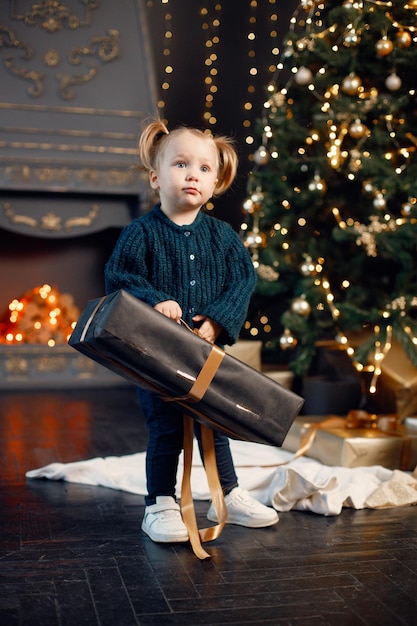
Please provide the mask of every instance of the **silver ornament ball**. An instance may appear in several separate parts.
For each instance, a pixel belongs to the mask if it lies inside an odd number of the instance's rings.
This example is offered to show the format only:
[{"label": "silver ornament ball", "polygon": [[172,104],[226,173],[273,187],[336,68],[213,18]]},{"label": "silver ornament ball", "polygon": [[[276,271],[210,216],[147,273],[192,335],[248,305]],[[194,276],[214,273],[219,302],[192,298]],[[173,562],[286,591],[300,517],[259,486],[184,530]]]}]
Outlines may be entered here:
[{"label": "silver ornament ball", "polygon": [[311,312],[311,307],[305,297],[297,297],[292,301],[291,306],[291,310],[292,312],[305,317],[309,316]]}]

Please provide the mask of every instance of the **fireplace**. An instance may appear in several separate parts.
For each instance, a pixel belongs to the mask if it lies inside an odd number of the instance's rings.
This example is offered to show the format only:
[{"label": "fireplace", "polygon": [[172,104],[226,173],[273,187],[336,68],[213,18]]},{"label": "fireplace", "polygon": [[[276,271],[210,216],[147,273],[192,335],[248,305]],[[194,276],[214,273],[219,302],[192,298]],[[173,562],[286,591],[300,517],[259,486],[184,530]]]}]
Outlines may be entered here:
[{"label": "fireplace", "polygon": [[[81,310],[88,300],[104,295],[104,266],[120,232],[120,227],[106,225],[105,220],[99,230],[77,235],[56,231],[45,236],[40,232],[29,233],[21,231],[32,227],[25,224],[21,227],[15,223],[13,230],[4,228],[4,219],[0,231],[0,263],[1,273],[0,318],[9,317],[8,305],[39,285],[49,285],[60,294],[70,294],[77,308]],[[5,332],[0,343],[0,389],[46,388],[76,386],[94,386],[126,384],[124,380],[69,347],[64,339],[52,346],[48,346],[46,337],[44,343],[39,343],[34,331],[32,340],[29,330],[23,341],[7,342]],[[127,217],[128,207],[133,214],[139,210],[131,198],[127,204],[123,198],[125,212],[120,205],[118,214]],[[97,210],[101,207],[96,197],[93,203]]]},{"label": "fireplace", "polygon": [[[0,3],[0,26],[3,36],[0,48],[0,244],[0,314],[4,313],[11,301],[39,285],[48,284],[72,296],[80,309],[90,300],[104,294],[103,274],[104,265],[123,226],[146,208],[148,184],[136,167],[138,134],[143,119],[157,113],[157,89],[144,0],[124,0],[123,10],[114,11],[114,0],[65,2],[55,3],[6,0]],[[17,345],[0,345],[0,387],[38,387],[80,384],[107,384],[114,376],[78,354],[64,343],[52,347],[27,342]]]}]

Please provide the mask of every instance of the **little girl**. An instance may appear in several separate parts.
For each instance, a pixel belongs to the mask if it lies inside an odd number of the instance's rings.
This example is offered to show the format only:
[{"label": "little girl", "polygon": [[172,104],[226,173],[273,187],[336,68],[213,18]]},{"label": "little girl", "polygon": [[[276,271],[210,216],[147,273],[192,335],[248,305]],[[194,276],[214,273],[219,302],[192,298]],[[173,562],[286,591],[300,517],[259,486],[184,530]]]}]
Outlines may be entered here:
[{"label": "little girl", "polygon": [[[237,156],[230,138],[222,136],[213,137],[197,129],[180,127],[170,132],[160,120],[154,120],[144,128],[139,141],[139,154],[142,165],[149,173],[150,186],[159,193],[160,203],[125,227],[106,266],[105,275],[107,293],[123,289],[152,306],[161,313],[176,321],[181,319],[198,330],[199,335],[208,342],[222,345],[234,343],[243,324],[255,282],[255,275],[250,256],[230,224],[206,214],[201,210],[209,199],[226,191],[232,183],[237,171]],[[189,539],[175,495],[178,461],[183,445],[183,409],[162,399],[155,393],[138,388],[139,399],[149,432],[146,455],[147,497],[142,529],[154,542],[183,542]],[[215,430],[214,443],[220,483],[224,492],[228,516],[227,522],[249,527],[261,527],[275,524],[279,520],[276,511],[260,503],[239,487],[227,437]],[[218,521],[212,504],[207,515],[209,521]],[[200,425],[195,421],[195,433],[201,449]]]}]

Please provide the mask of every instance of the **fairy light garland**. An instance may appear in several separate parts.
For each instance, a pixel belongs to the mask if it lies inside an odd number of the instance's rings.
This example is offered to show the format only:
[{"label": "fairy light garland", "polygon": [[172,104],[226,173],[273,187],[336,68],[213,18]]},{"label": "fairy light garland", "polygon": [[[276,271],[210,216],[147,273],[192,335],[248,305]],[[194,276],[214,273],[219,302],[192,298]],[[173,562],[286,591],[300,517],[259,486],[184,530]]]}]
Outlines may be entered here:
[{"label": "fairy light garland", "polygon": [[[257,79],[259,72],[259,64],[257,60],[257,47],[258,37],[260,30],[258,23],[259,4],[258,0],[250,0],[249,6],[247,43],[248,47],[247,51],[248,65],[247,74],[248,78],[247,95],[245,102],[243,103],[244,115],[242,123],[245,135],[245,141],[248,146],[253,145],[255,139],[253,133],[253,128],[254,120],[253,111],[254,103],[257,98]],[[268,19],[270,24],[269,36],[271,44],[271,58],[273,59],[280,54],[279,48],[276,44],[278,33],[276,27],[278,20],[278,15],[276,11],[276,0],[268,0],[271,6],[271,10]],[[270,61],[267,68],[272,77],[276,71],[276,63]],[[253,156],[249,157],[252,161]]]},{"label": "fairy light garland", "polygon": [[[244,114],[244,118],[242,124],[246,132],[251,131],[252,123],[251,114],[253,107],[253,99],[256,89],[255,82],[258,71],[256,64],[256,43],[257,37],[256,33],[257,15],[258,4],[257,0],[251,0],[249,4],[248,25],[249,27],[247,37],[248,49],[247,53],[248,61],[248,67],[247,71],[248,75],[248,83],[246,100],[243,104]],[[252,145],[255,139],[251,133],[246,136],[246,142],[248,145]]]},{"label": "fairy light garland", "polygon": [[[168,5],[164,17],[165,28],[164,35],[164,39],[163,54],[166,60],[164,68],[165,79],[163,81],[161,86],[162,90],[167,91],[171,88],[171,76],[174,70],[171,61],[171,46],[173,33],[172,26],[172,16],[169,10],[169,0],[162,0],[162,4]],[[165,100],[158,101],[158,107],[162,110],[165,106]]]},{"label": "fairy light garland", "polygon": [[[160,0],[161,4],[165,7],[163,16],[164,22],[163,54],[164,60],[163,75],[160,87],[161,92],[157,102],[157,106],[161,119],[164,119],[165,123],[168,121],[164,118],[164,113],[166,105],[166,101],[168,97],[168,93],[171,87],[172,76],[174,72],[174,69],[171,56],[172,50],[173,29],[172,20],[172,15],[170,9],[170,0]],[[147,6],[149,9],[153,8],[154,4],[153,0],[147,0]]]},{"label": "fairy light garland", "polygon": [[201,9],[200,13],[203,19],[202,29],[206,36],[205,43],[206,54],[204,62],[205,70],[204,75],[205,97],[203,115],[204,122],[210,126],[214,126],[217,122],[215,111],[215,97],[218,91],[218,55],[217,53],[220,41],[220,33],[222,4],[216,3],[211,14],[209,10],[211,4],[208,0],[205,7]]},{"label": "fairy light garland", "polygon": [[[371,131],[354,113],[344,119],[334,113],[332,101],[341,91],[373,104],[380,95],[375,86],[365,89],[359,76],[351,74],[338,84],[329,82],[326,91],[322,93],[316,86],[313,72],[307,67],[300,67],[296,60],[299,54],[314,48],[317,40],[333,35],[338,29],[338,24],[332,24],[324,29],[320,13],[324,8],[324,3],[317,0],[302,0],[290,21],[290,33],[268,90],[271,95],[264,104],[263,133],[260,147],[252,154],[256,166],[262,166],[279,156],[276,148],[272,143],[273,136],[269,122],[269,115],[285,104],[290,112],[292,103],[287,97],[288,89],[293,82],[308,89],[321,104],[321,109],[328,119],[326,133],[327,163],[333,169],[338,170],[343,167],[348,181],[355,180],[366,161],[373,156],[363,146]],[[377,257],[378,235],[417,223],[414,209],[417,199],[410,189],[409,198],[401,203],[401,216],[391,215],[388,210],[389,192],[384,189],[377,189],[368,183],[370,200],[375,210],[367,225],[351,218],[343,219],[337,206],[331,210],[340,229],[350,228],[356,239],[356,245],[362,247],[369,257]],[[335,338],[346,350],[358,370],[372,372],[373,376],[369,388],[369,393],[375,393],[377,380],[381,373],[381,363],[391,348],[393,328],[389,321],[392,312],[401,308],[405,317],[405,310],[416,306],[409,296],[386,304],[385,309],[381,312],[382,324],[373,326],[373,349],[367,365],[362,364],[354,357],[356,352],[345,335],[337,333]],[[397,21],[394,16],[394,3],[380,0],[367,0],[371,12],[382,6],[387,20],[397,32],[389,39],[381,31],[381,37],[375,47],[375,55],[381,57],[388,55],[396,44],[401,50],[417,43],[415,18],[417,11],[417,1],[406,4],[404,8],[410,10],[410,20]],[[385,117],[386,131],[392,144],[383,156],[392,167],[393,172],[400,177],[407,168],[417,148],[417,139],[409,134],[405,137],[411,144],[401,146],[398,130],[405,121],[387,113]],[[259,217],[261,206],[254,213],[252,196],[263,192],[254,176],[254,188],[243,206],[252,224],[252,230],[247,220],[242,226],[243,239],[248,235],[255,268],[264,281],[268,280],[260,261],[258,251],[267,244],[263,239]],[[328,308],[337,328],[342,316],[329,283],[325,278],[317,278],[314,282],[323,292],[323,300],[318,307]],[[359,20],[347,25],[344,35],[332,44],[332,51],[337,53],[342,46],[353,47],[359,44],[363,27]],[[401,76],[397,76],[394,62],[385,80],[385,88],[395,93],[401,86]],[[289,79],[280,90],[276,90],[278,73],[287,65],[284,59],[294,59]],[[298,340],[293,337],[289,328],[285,328],[280,342],[283,349],[295,346]],[[347,10],[355,9],[360,17],[365,8],[365,2],[344,0],[342,4]],[[305,154],[309,144],[317,139],[306,135],[305,144],[301,143],[298,151],[300,155]],[[317,175],[317,181],[312,180],[307,187],[319,191],[319,184],[326,182]],[[417,346],[417,340],[411,327],[403,332],[408,334],[412,343]],[[316,70],[317,75],[325,75],[328,67],[324,66]],[[415,97],[416,89],[408,89],[409,98]],[[315,274],[315,269],[307,268],[305,276]],[[258,248],[253,241],[253,230],[257,234]],[[356,140],[356,145],[348,145],[347,138]],[[276,235],[267,233],[268,238]]]},{"label": "fairy light garland", "polygon": [[[221,64],[220,54],[222,38],[222,21],[223,5],[219,2],[213,3],[209,0],[204,0],[202,8],[197,8],[201,21],[201,28],[204,38],[203,44],[205,53],[202,60],[202,71],[204,100],[202,104],[202,124],[209,129],[213,129],[217,123],[218,119],[216,112],[216,96],[219,95]],[[247,41],[247,67],[246,71],[247,87],[247,95],[242,104],[242,119],[241,124],[244,131],[244,140],[248,145],[252,145],[254,141],[253,131],[254,119],[259,116],[254,112],[254,105],[257,98],[257,80],[260,74],[260,69],[257,57],[257,44],[260,34],[260,27],[258,23],[258,14],[260,10],[259,0],[248,0],[247,5],[244,9],[247,14],[247,32],[245,36]],[[163,75],[161,79],[159,96],[157,106],[161,117],[164,116],[170,92],[177,69],[174,65],[172,54],[176,42],[173,21],[173,15],[175,8],[172,0],[159,0],[163,12],[164,30],[162,50],[163,58]],[[268,0],[270,12],[267,18],[270,24],[269,33],[272,60],[268,61],[267,71],[273,76],[277,68],[275,58],[281,53],[276,43],[278,37],[277,26],[278,19],[277,8],[277,0]],[[148,9],[154,8],[159,3],[155,0],[147,0]],[[250,154],[249,161],[254,158]],[[262,5],[262,11],[266,10]]]}]

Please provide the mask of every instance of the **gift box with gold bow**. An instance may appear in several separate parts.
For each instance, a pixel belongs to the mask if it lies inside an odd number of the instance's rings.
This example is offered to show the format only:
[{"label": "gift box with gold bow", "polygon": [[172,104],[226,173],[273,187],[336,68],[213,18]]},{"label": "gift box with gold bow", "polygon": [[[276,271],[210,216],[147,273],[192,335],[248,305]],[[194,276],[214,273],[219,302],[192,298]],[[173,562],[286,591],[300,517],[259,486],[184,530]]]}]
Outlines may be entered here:
[{"label": "gift box with gold bow", "polygon": [[379,415],[355,410],[349,412],[346,418],[338,416],[302,416],[296,418],[283,443],[283,449],[293,452],[298,456],[304,455],[317,460],[324,464],[332,466],[354,467],[380,465],[392,469],[413,470],[417,465],[417,430],[401,423],[397,415]]},{"label": "gift box with gold bow", "polygon": [[187,328],[175,322],[121,289],[102,298],[89,302],[82,313],[69,341],[71,346],[139,386],[150,389],[182,407],[186,413],[202,423],[224,433],[233,438],[272,445],[281,446],[291,424],[302,407],[303,398],[219,348],[209,343]]}]

